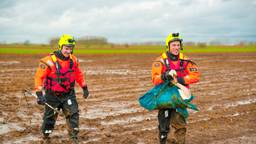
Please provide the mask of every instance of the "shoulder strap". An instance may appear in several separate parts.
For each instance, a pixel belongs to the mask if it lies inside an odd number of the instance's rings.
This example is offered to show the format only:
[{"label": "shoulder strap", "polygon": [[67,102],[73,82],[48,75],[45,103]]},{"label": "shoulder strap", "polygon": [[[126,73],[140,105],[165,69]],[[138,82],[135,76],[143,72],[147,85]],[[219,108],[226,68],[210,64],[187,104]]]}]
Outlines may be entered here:
[{"label": "shoulder strap", "polygon": [[61,66],[60,65],[55,54],[53,53],[50,54],[50,55],[52,59],[56,66],[57,71],[60,71]]},{"label": "shoulder strap", "polygon": [[170,70],[170,64],[168,60],[168,57],[165,51],[163,54],[162,52],[162,58],[164,62],[164,63],[168,70]]},{"label": "shoulder strap", "polygon": [[182,53],[179,54],[179,59],[183,60],[184,58],[184,54]]},{"label": "shoulder strap", "polygon": [[74,63],[73,58],[71,53],[70,56],[70,63],[69,72],[73,72],[72,68],[73,68]]},{"label": "shoulder strap", "polygon": [[184,57],[183,53],[181,53],[179,54],[180,64],[180,69],[181,71],[184,70],[183,64],[184,62]]},{"label": "shoulder strap", "polygon": [[55,54],[53,53],[50,54],[50,55],[54,63],[57,62],[57,59]]},{"label": "shoulder strap", "polygon": [[55,54],[53,53],[50,54],[50,55],[52,59],[55,64],[56,68],[57,80],[60,84],[61,81],[60,76],[60,71],[61,67],[57,60],[57,58]]}]

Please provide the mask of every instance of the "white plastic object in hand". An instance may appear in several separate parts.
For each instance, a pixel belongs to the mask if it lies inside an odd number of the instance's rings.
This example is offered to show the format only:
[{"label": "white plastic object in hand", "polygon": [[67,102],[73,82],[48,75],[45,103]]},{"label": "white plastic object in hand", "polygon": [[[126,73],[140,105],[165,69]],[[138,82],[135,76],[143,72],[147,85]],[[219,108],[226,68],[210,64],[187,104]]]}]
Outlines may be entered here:
[{"label": "white plastic object in hand", "polygon": [[170,70],[168,74],[173,77],[176,76],[177,76],[177,74],[175,70],[171,70],[171,72]]},{"label": "white plastic object in hand", "polygon": [[174,84],[179,88],[178,90],[183,100],[190,99],[191,98],[191,94],[190,90],[186,87],[179,83]]}]

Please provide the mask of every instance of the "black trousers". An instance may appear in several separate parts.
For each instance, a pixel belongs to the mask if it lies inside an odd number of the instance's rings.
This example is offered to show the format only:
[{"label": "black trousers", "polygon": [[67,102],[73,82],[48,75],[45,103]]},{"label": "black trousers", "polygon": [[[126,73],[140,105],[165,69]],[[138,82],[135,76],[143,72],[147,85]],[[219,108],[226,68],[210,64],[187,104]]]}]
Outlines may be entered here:
[{"label": "black trousers", "polygon": [[[76,137],[78,133],[79,129],[78,130],[79,124],[79,115],[78,104],[76,98],[75,91],[73,90],[67,93],[55,93],[51,91],[46,91],[46,96],[45,94],[46,100],[46,102],[53,107],[58,109],[59,110],[61,109],[63,112],[65,116],[67,125],[68,125],[68,131],[71,137]],[[58,113],[54,113],[54,110],[45,105],[45,110],[43,118],[43,123],[41,128],[44,135],[44,136],[48,136],[53,130],[56,122],[57,116],[58,118]]]},{"label": "black trousers", "polygon": [[175,139],[174,143],[183,144],[185,143],[186,125],[186,119],[177,112],[176,113],[176,109],[160,109],[158,113],[159,131],[159,136],[160,144],[164,144],[166,143],[168,134],[170,130],[170,124],[174,129],[174,133]]}]

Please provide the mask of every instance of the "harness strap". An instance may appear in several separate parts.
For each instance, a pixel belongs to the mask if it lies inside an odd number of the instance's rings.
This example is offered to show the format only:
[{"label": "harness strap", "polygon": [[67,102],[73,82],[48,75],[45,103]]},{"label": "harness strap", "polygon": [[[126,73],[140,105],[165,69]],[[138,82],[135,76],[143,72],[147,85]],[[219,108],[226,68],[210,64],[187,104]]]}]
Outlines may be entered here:
[{"label": "harness strap", "polygon": [[[168,55],[166,53],[162,53],[162,57],[164,61],[164,63],[168,70],[171,70],[170,64],[168,60]],[[183,53],[181,53],[179,54],[180,64],[180,69],[178,70],[175,71],[183,71],[185,69],[183,65],[184,61],[184,57]]]},{"label": "harness strap", "polygon": [[70,63],[69,72],[73,72],[72,68],[74,64],[72,55],[70,53]]},{"label": "harness strap", "polygon": [[51,54],[51,57],[54,63],[55,63],[56,69],[57,79],[58,83],[61,83],[60,76],[61,73],[60,72],[61,67],[57,60],[56,55],[55,54]]},{"label": "harness strap", "polygon": [[184,57],[183,53],[180,53],[179,57],[180,61],[180,71],[183,71],[185,69],[183,65],[184,61]]},{"label": "harness strap", "polygon": [[166,53],[164,53],[163,52],[162,57],[164,61],[164,63],[168,70],[171,70],[169,60],[168,62],[168,57]]},{"label": "harness strap", "polygon": [[[52,81],[56,81],[61,87],[67,90],[66,86],[63,83],[61,83],[67,79],[63,78],[65,79],[59,77],[62,75],[63,76],[67,74],[69,72],[73,72],[73,70],[72,69],[74,64],[72,55],[70,53],[70,63],[69,70],[66,72],[62,74],[60,71],[61,70],[61,66],[58,61],[56,55],[53,53],[50,54],[50,55],[55,65],[56,69],[56,71],[57,79],[52,79],[54,78],[46,77],[50,80],[50,84],[52,87]],[[72,87],[74,87],[74,82],[73,82],[69,85]]]}]

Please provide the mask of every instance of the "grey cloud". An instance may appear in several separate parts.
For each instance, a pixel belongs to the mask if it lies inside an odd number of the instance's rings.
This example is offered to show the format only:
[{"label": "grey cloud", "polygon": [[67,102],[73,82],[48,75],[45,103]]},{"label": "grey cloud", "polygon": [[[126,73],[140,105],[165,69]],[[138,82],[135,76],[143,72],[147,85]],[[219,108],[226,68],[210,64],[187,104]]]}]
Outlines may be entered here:
[{"label": "grey cloud", "polygon": [[49,0],[41,1],[38,0],[14,1],[1,0],[0,5],[0,39],[9,42],[29,40],[33,42],[47,42],[51,37],[55,37],[65,33],[69,33],[78,37],[88,35],[97,35],[109,37],[110,41],[117,42],[156,41],[163,40],[168,33],[172,31],[183,33],[185,39],[193,41],[212,39],[221,35],[233,37],[244,37],[249,35],[251,39],[256,41],[254,34],[256,31],[254,27],[256,20],[254,14],[256,11],[256,1],[244,0],[245,1],[235,0],[157,0],[146,0],[138,1],[133,0],[119,1],[111,0],[107,1],[103,0],[80,0],[75,1],[69,0],[65,1],[59,0],[54,1]]}]

